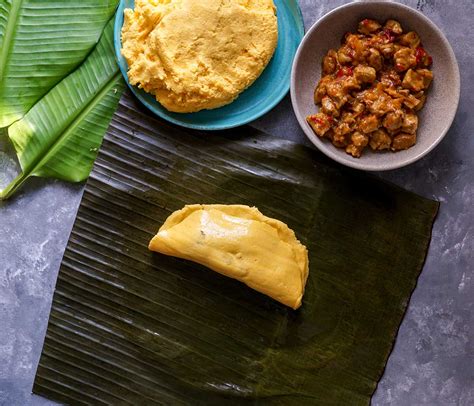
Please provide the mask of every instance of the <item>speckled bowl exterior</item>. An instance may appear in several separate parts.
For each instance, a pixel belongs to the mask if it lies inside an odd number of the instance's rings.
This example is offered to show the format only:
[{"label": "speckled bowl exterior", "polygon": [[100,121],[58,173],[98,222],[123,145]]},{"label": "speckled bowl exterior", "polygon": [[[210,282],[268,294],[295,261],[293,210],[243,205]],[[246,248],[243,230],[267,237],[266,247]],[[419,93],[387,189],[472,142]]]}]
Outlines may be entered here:
[{"label": "speckled bowl exterior", "polygon": [[[293,65],[291,83],[291,97],[294,110],[300,125],[311,142],[327,156],[344,165],[358,169],[370,171],[379,171],[390,170],[406,166],[420,159],[438,145],[448,131],[455,117],[460,95],[460,77],[458,65],[453,51],[445,36],[429,19],[416,10],[401,4],[389,1],[360,1],[351,3],[335,9],[316,22],[305,36],[297,52]],[[361,158],[354,158],[334,146],[327,140],[320,139],[313,131],[306,121],[306,117],[317,112],[318,108],[314,102],[314,89],[321,76],[321,62],[328,49],[339,47],[344,33],[356,30],[358,22],[365,18],[371,18],[383,21],[389,18],[399,20],[406,31],[414,30],[420,35],[423,45],[432,56],[434,61],[433,67],[434,81],[428,92],[427,102],[423,110],[419,112],[419,124],[417,144],[406,151],[392,152],[374,152],[367,148]]]}]

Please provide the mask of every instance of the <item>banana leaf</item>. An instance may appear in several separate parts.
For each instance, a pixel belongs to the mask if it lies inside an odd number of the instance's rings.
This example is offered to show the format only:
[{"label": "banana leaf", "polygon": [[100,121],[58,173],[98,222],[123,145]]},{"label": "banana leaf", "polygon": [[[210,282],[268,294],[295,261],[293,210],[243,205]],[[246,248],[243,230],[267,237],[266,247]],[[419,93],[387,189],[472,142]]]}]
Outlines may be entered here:
[{"label": "banana leaf", "polygon": [[[79,212],[61,265],[44,346],[34,385],[34,392],[65,404],[84,405],[345,405],[367,405],[382,374],[406,307],[423,265],[438,204],[366,175],[324,162],[314,150],[263,134],[249,127],[213,135],[176,128],[143,114],[132,99],[124,96],[110,126],[88,182]],[[286,222],[310,251],[310,273],[302,307],[296,312],[237,282],[190,262],[148,252],[147,243],[170,213],[190,203],[239,203],[257,206],[263,213]]]},{"label": "banana leaf", "polygon": [[99,42],[82,65],[58,84],[45,96],[20,120],[12,124],[8,129],[8,135],[15,149],[22,171],[0,194],[0,199],[9,198],[30,176],[51,177],[73,182],[85,180],[89,174],[104,134],[115,110],[124,87],[123,81],[115,61],[113,46],[113,20],[109,21]]},{"label": "banana leaf", "polygon": [[117,0],[83,0],[79,1],[63,0],[0,0],[0,127],[6,127],[23,116],[34,104],[56,84],[79,65],[97,42],[105,26],[115,11]]}]

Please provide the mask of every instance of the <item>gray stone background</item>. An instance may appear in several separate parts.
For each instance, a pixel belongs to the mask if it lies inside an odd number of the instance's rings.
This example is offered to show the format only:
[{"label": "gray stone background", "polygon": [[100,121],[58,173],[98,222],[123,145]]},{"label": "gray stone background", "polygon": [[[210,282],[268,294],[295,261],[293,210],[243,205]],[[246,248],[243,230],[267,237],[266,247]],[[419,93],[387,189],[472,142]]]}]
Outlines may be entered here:
[{"label": "gray stone background", "polygon": [[[474,104],[473,45],[474,0],[405,0],[401,2],[419,10],[433,20],[446,34],[454,49],[461,69],[462,83],[461,103],[454,125],[441,145],[424,159],[404,169],[379,175],[426,197],[438,199],[442,204],[439,216],[434,228],[432,243],[425,267],[411,301],[385,372],[373,399],[372,405],[474,406],[474,208],[474,124],[472,110]],[[0,204],[0,406],[49,405],[53,403],[30,394],[43,342],[58,269],[81,198],[83,185],[70,185],[55,180],[31,180],[10,202]],[[275,135],[307,143],[293,115],[288,96],[280,105],[253,125]],[[347,2],[343,0],[300,0],[307,28],[321,16],[333,8]],[[9,168],[0,168],[0,174],[5,172]]]}]

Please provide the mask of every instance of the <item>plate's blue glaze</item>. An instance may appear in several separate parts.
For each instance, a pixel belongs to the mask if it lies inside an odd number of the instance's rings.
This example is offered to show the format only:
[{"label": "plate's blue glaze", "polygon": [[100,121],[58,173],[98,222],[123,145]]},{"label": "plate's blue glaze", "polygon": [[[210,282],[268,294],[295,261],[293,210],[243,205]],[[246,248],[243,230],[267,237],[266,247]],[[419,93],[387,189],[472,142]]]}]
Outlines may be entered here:
[{"label": "plate's blue glaze", "polygon": [[276,106],[287,93],[290,85],[290,76],[293,59],[299,44],[304,34],[304,25],[300,9],[296,0],[274,0],[277,10],[279,29],[279,36],[277,48],[273,57],[266,69],[253,85],[244,92],[232,103],[219,109],[202,111],[197,113],[186,114],[172,113],[167,110],[157,102],[153,96],[129,84],[127,74],[127,64],[121,53],[121,30],[123,23],[123,14],[124,8],[134,8],[134,0],[121,0],[115,17],[114,40],[116,56],[122,73],[130,88],[139,100],[155,114],[173,123],[186,127],[204,130],[216,130],[235,127],[248,123],[260,117]]}]

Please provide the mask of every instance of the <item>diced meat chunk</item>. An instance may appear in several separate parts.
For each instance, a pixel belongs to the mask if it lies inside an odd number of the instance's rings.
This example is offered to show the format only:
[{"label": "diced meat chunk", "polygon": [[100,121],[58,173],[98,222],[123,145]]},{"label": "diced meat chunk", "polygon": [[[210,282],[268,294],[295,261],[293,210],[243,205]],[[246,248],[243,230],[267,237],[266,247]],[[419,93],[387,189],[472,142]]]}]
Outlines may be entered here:
[{"label": "diced meat chunk", "polygon": [[378,119],[376,115],[372,114],[364,117],[360,120],[358,128],[362,133],[367,134],[375,131],[379,128],[380,124]]},{"label": "diced meat chunk", "polygon": [[399,109],[392,112],[387,113],[383,121],[383,125],[386,129],[390,131],[394,131],[400,128],[404,122],[404,118],[405,114],[402,110]]},{"label": "diced meat chunk", "polygon": [[333,137],[333,144],[339,147],[344,147],[348,145],[348,140],[346,136],[346,134],[342,134],[335,131],[334,130]]},{"label": "diced meat chunk", "polygon": [[319,82],[315,90],[314,95],[314,100],[316,104],[319,104],[324,96],[327,94],[327,86],[331,81],[331,77],[329,76],[324,76]]},{"label": "diced meat chunk", "polygon": [[428,89],[433,79],[433,74],[431,70],[425,69],[418,69],[417,72],[419,74],[423,77],[423,90]]},{"label": "diced meat chunk", "polygon": [[330,139],[333,144],[334,145],[339,148],[344,148],[348,143],[348,142],[345,137],[346,136],[339,136],[335,134],[334,130],[330,129],[325,135],[325,137]]},{"label": "diced meat chunk", "polygon": [[397,35],[401,35],[403,32],[403,30],[401,24],[397,21],[392,19],[388,19],[390,20],[387,20],[384,26],[384,28],[388,29],[392,32]]},{"label": "diced meat chunk", "polygon": [[377,100],[379,94],[376,89],[372,88],[365,90],[357,94],[356,98],[360,101],[369,106],[376,100]]},{"label": "diced meat chunk", "polygon": [[403,105],[403,99],[401,98],[391,98],[391,100],[390,104],[391,110],[396,111],[394,110],[402,109]]},{"label": "diced meat chunk", "polygon": [[314,94],[314,100],[315,104],[317,104],[321,103],[322,99],[326,94],[326,89],[325,85],[323,85],[319,84],[316,88]]},{"label": "diced meat chunk", "polygon": [[370,134],[370,140],[369,144],[372,149],[375,150],[382,150],[389,149],[392,142],[392,140],[388,134],[382,129],[380,129]]},{"label": "diced meat chunk", "polygon": [[367,146],[369,141],[369,137],[368,136],[357,131],[351,135],[351,140],[353,144],[357,147],[363,147]]},{"label": "diced meat chunk", "polygon": [[402,45],[408,46],[412,48],[416,48],[420,45],[421,41],[420,38],[416,32],[412,31],[401,36],[399,40]]},{"label": "diced meat chunk", "polygon": [[345,151],[349,154],[356,158],[358,158],[361,156],[363,149],[363,147],[357,147],[357,146],[353,144],[350,144],[346,147]]},{"label": "diced meat chunk", "polygon": [[416,133],[412,134],[404,133],[403,132],[396,135],[393,139],[392,145],[391,147],[392,151],[406,150],[416,144]]},{"label": "diced meat chunk", "polygon": [[339,137],[343,137],[352,132],[353,130],[353,123],[349,122],[345,121],[347,122],[339,122],[339,124],[335,127],[334,132],[335,135]]},{"label": "diced meat chunk", "polygon": [[316,113],[318,114],[308,116],[307,121],[314,131],[319,137],[322,137],[330,130],[332,122],[332,118],[324,113]]},{"label": "diced meat chunk", "polygon": [[370,48],[368,52],[367,63],[377,71],[381,70],[383,66],[383,58],[381,54],[378,50],[374,48]]},{"label": "diced meat chunk", "polygon": [[380,29],[381,25],[376,21],[371,19],[364,19],[359,23],[358,30],[361,33],[366,35],[374,32]]},{"label": "diced meat chunk", "polygon": [[419,92],[415,95],[413,96],[420,102],[414,106],[416,107],[412,107],[415,111],[419,111],[424,107],[426,100],[426,96],[422,90],[421,92]]},{"label": "diced meat chunk", "polygon": [[336,105],[329,96],[324,96],[321,102],[321,111],[326,114],[331,116],[338,117],[339,115],[339,111]]},{"label": "diced meat chunk", "polygon": [[420,100],[413,95],[409,93],[409,94],[405,96],[403,100],[403,104],[407,107],[411,109],[415,109],[416,110],[421,102],[420,101]]},{"label": "diced meat chunk", "polygon": [[338,108],[340,108],[345,102],[345,92],[343,88],[343,84],[341,81],[335,80],[330,82],[326,85],[326,86],[327,95],[335,102]]},{"label": "diced meat chunk", "polygon": [[337,53],[337,58],[338,62],[342,65],[351,63],[353,59],[353,50],[346,46],[344,46],[339,49]]},{"label": "diced meat chunk", "polygon": [[354,114],[349,111],[343,111],[343,112],[340,119],[341,122],[344,122],[352,125],[356,123],[356,120]]},{"label": "diced meat chunk", "polygon": [[386,94],[387,94],[391,97],[390,101],[386,104],[388,104],[388,108],[386,109],[385,113],[390,113],[388,112],[399,110],[403,108],[403,103],[405,99],[405,96],[395,89],[385,88],[384,90]]},{"label": "diced meat chunk", "polygon": [[409,69],[405,75],[401,85],[405,88],[417,91],[419,91],[423,89],[423,77],[414,70],[413,69]]},{"label": "diced meat chunk", "polygon": [[328,51],[327,55],[323,58],[322,67],[323,74],[327,75],[335,72],[337,65],[337,52],[332,49]]},{"label": "diced meat chunk", "polygon": [[359,81],[354,77],[353,76],[346,78],[342,83],[342,88],[344,93],[348,93],[354,90],[356,90],[360,88],[360,86]]},{"label": "diced meat chunk", "polygon": [[350,112],[344,111],[338,123],[334,129],[334,138],[337,142],[342,143],[346,143],[343,145],[347,145],[347,136],[353,132],[356,121],[354,117]]},{"label": "diced meat chunk", "polygon": [[354,76],[356,80],[360,83],[371,83],[375,81],[376,77],[376,71],[373,67],[361,65],[359,65],[355,67],[354,72]]},{"label": "diced meat chunk", "polygon": [[418,119],[417,115],[412,113],[409,113],[405,115],[402,126],[402,131],[406,133],[412,134],[416,133],[418,126]]},{"label": "diced meat chunk", "polygon": [[357,99],[353,99],[352,103],[351,101],[350,103],[351,109],[354,114],[361,114],[365,109],[365,105],[361,101]]},{"label": "diced meat chunk", "polygon": [[370,112],[379,116],[382,116],[386,114],[390,111],[393,110],[394,106],[392,98],[390,96],[383,92],[378,92],[378,96],[375,101],[368,106],[368,108]]},{"label": "diced meat chunk", "polygon": [[378,46],[377,47],[379,51],[383,56],[383,57],[387,59],[391,58],[396,51],[397,50],[395,44],[391,43],[383,44],[378,44]]},{"label": "diced meat chunk", "polygon": [[428,88],[430,85],[433,78],[433,75],[431,71],[426,69],[421,69],[417,70],[409,69],[405,75],[402,82],[402,86],[407,89],[417,92]]},{"label": "diced meat chunk", "polygon": [[394,56],[395,68],[398,72],[402,72],[407,70],[411,67],[415,67],[417,63],[416,60],[415,52],[413,49],[404,47],[395,52]]},{"label": "diced meat chunk", "polygon": [[365,60],[368,55],[368,49],[369,45],[367,39],[361,39],[360,36],[350,36],[347,42],[352,51],[354,52],[350,55],[353,57],[353,61],[361,63],[365,62]]},{"label": "diced meat chunk", "polygon": [[380,77],[380,82],[385,86],[390,88],[394,88],[400,85],[401,83],[400,77],[396,71],[392,69],[388,70],[383,71]]}]

